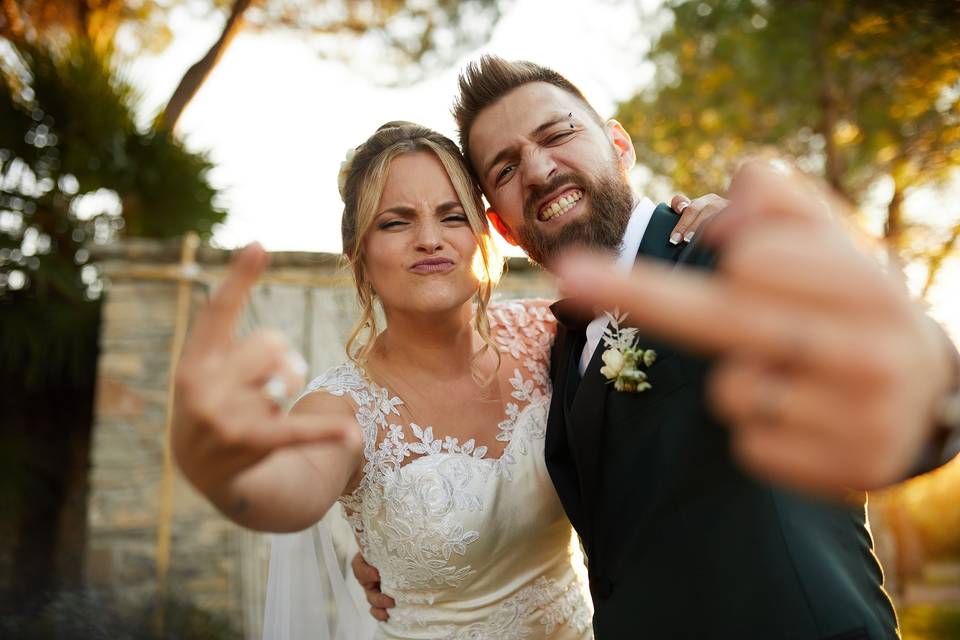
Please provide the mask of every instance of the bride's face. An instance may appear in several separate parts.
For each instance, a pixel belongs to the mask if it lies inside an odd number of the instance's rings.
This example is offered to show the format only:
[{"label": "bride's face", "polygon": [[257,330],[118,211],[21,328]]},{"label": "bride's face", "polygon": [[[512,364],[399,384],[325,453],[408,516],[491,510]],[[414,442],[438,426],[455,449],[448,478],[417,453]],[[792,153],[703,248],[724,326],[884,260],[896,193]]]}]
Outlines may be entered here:
[{"label": "bride's face", "polygon": [[417,313],[437,313],[462,307],[477,290],[478,281],[472,270],[473,260],[478,248],[463,207],[443,166],[433,153],[418,151],[401,155],[392,160],[374,220],[364,240],[364,264],[367,276],[388,314],[394,310]]}]

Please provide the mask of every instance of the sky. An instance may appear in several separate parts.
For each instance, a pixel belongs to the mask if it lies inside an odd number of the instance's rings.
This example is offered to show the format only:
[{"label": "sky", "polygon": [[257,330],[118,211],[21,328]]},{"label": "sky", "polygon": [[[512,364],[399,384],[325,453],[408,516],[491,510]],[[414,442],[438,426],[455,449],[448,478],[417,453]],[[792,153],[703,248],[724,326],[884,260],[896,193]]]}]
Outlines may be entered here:
[{"label": "sky", "polygon": [[[341,251],[339,228],[342,206],[335,180],[347,150],[357,146],[382,124],[391,120],[412,120],[454,137],[454,124],[449,112],[460,67],[485,51],[514,59],[530,59],[557,69],[579,86],[602,115],[613,115],[616,103],[634,93],[653,77],[654,66],[644,60],[651,23],[637,15],[653,15],[661,0],[614,3],[579,0],[514,0],[483,47],[465,54],[448,69],[405,88],[384,88],[341,62],[322,59],[307,39],[288,32],[264,33],[241,32],[182,116],[177,132],[192,150],[208,152],[216,166],[210,180],[223,192],[221,204],[230,212],[226,222],[215,233],[213,243],[231,249],[256,240],[272,251]],[[223,17],[199,17],[180,4],[170,15],[173,43],[158,56],[140,57],[130,70],[133,82],[145,93],[141,116],[146,123],[164,106],[186,69],[203,55],[219,35]],[[960,340],[960,260],[948,261],[929,299],[933,316],[945,323],[956,341]],[[946,199],[921,192],[907,200],[906,207],[916,215],[945,215],[944,202],[960,202],[960,186],[955,185]],[[907,269],[914,288],[923,278],[921,270]],[[877,191],[878,205],[889,198],[881,187]],[[520,255],[502,243],[505,253]],[[639,168],[640,183],[645,169]]]},{"label": "sky", "polygon": [[[355,69],[320,58],[307,40],[289,33],[267,34],[240,33],[181,118],[177,131],[193,150],[208,150],[218,169],[210,176],[215,185],[224,189],[223,205],[230,211],[229,218],[213,237],[219,246],[236,247],[257,239],[269,250],[341,251],[339,228],[342,205],[335,181],[346,151],[364,141],[377,127],[390,120],[412,120],[426,125],[456,139],[450,110],[459,68],[485,51],[509,58],[531,59],[556,68],[577,83],[601,113],[612,115],[617,101],[628,97],[653,74],[653,67],[642,59],[649,40],[639,37],[635,9],[628,4],[564,0],[517,0],[498,24],[485,48],[467,53],[450,68],[410,87],[390,89],[376,86]],[[200,19],[181,9],[172,15],[173,44],[159,56],[142,59],[132,68],[133,81],[145,91],[144,118],[149,118],[164,105],[185,70],[205,53],[221,29],[222,20]],[[570,25],[577,25],[576,37],[571,37]]]}]

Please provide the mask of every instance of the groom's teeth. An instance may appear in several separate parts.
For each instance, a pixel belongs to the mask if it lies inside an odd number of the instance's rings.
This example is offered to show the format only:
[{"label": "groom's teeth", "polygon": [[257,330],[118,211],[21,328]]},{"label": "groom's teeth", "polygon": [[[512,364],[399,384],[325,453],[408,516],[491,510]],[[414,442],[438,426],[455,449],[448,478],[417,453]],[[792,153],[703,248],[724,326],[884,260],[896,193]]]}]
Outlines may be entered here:
[{"label": "groom's teeth", "polygon": [[546,221],[564,214],[568,210],[578,201],[582,198],[584,192],[577,190],[566,195],[562,196],[553,202],[543,207],[538,217],[542,221]]}]

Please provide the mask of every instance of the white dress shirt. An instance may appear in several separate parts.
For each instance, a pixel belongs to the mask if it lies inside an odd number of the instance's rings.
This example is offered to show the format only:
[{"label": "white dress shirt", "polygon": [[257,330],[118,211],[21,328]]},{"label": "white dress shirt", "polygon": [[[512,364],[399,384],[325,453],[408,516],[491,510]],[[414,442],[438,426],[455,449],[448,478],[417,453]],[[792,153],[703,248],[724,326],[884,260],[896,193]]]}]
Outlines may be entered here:
[{"label": "white dress shirt", "polygon": [[[633,267],[641,242],[652,216],[655,206],[652,201],[644,197],[639,202],[632,211],[621,245],[619,254],[615,264],[616,269],[625,273],[630,272]],[[586,328],[586,343],[582,352],[579,364],[579,371],[582,376],[588,366],[610,320],[602,312]]]}]

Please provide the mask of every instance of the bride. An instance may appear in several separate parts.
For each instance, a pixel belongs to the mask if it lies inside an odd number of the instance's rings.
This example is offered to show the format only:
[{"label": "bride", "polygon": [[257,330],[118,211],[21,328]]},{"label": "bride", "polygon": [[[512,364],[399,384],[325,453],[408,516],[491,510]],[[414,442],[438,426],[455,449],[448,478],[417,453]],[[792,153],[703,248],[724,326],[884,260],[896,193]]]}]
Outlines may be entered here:
[{"label": "bride", "polygon": [[[577,573],[571,531],[544,464],[543,441],[550,394],[548,368],[555,321],[544,301],[493,303],[490,296],[499,271],[478,191],[454,142],[416,124],[396,122],[381,126],[348,160],[341,175],[343,245],[355,282],[362,313],[347,344],[349,360],[313,380],[288,414],[283,410],[284,389],[300,388],[303,367],[277,335],[264,331],[235,342],[232,329],[250,290],[266,263],[266,254],[255,244],[238,254],[223,285],[197,320],[178,367],[173,451],[186,477],[218,508],[237,523],[260,531],[293,532],[313,527],[339,500],[365,559],[379,571],[380,587],[396,601],[395,609],[365,637],[479,639],[530,638],[591,639],[591,600]],[[281,536],[274,541],[265,638],[326,638],[324,604],[300,593],[295,584],[313,584],[316,556]],[[337,598],[340,637],[361,638],[364,633],[346,620],[349,598]],[[387,327],[380,329],[374,303],[381,306]]]}]

